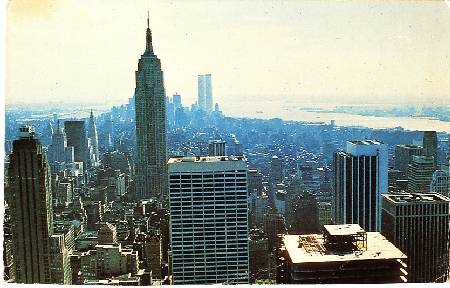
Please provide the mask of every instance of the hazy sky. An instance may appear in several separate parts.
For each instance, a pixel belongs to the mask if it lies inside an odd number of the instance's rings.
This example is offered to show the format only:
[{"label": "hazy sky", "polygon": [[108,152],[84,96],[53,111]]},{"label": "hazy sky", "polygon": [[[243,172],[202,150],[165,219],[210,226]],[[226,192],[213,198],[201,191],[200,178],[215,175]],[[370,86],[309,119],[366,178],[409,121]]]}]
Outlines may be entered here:
[{"label": "hazy sky", "polygon": [[301,103],[321,102],[334,103],[403,103],[426,102],[450,105],[450,8],[445,2],[429,1],[187,1],[83,1],[77,0],[37,1],[11,0],[7,8],[6,83],[6,104],[63,102],[90,103],[98,105],[124,103],[134,93],[136,63],[145,49],[145,35],[147,10],[149,6],[154,49],[162,64],[166,94],[181,93],[185,105],[195,101],[197,93],[197,74],[212,73],[214,101],[226,107],[228,103],[244,103],[272,98],[284,98]]}]

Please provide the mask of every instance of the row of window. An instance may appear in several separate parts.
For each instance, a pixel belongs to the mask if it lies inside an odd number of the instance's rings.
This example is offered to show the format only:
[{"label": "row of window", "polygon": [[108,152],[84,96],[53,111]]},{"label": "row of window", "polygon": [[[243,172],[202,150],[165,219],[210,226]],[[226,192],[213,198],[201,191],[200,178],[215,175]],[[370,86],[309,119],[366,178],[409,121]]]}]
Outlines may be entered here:
[{"label": "row of window", "polygon": [[[203,215],[201,216],[205,216],[203,218],[196,216],[198,217],[190,217],[190,215],[183,214],[183,218],[176,218],[180,216],[174,215],[172,215],[172,223],[174,228],[177,228],[186,227],[181,225],[184,223],[190,224],[189,220],[194,221],[191,223],[203,224],[201,223],[206,223],[225,222],[225,220],[217,217],[217,215],[213,215],[209,214]],[[232,215],[227,215],[223,214],[223,217],[226,217],[227,222],[241,223],[241,225],[242,225],[246,224],[248,219],[246,214]],[[176,221],[177,219],[181,219],[183,221]],[[206,217],[210,215],[212,217]]]},{"label": "row of window", "polygon": [[193,214],[197,215],[200,214],[211,215],[224,214],[228,216],[235,214],[236,215],[242,214],[243,216],[247,215],[247,208],[241,209],[236,209],[237,207],[233,207],[234,209],[204,209],[195,207],[194,206],[192,210],[192,207],[182,207],[185,209],[181,209],[181,207],[172,207],[174,208],[170,211],[174,214]]},{"label": "row of window", "polygon": [[[171,192],[176,191],[190,191],[191,188],[202,188],[206,191],[213,191],[215,187],[216,192],[217,191],[232,191],[233,188],[237,190],[247,190],[247,186],[245,182],[228,183],[222,182],[220,183],[215,183],[205,184],[207,183],[199,184],[182,184],[170,185],[170,189],[169,189]],[[223,187],[227,188],[228,189],[223,189]]]},{"label": "row of window", "polygon": [[[246,223],[243,223],[235,221],[222,222],[208,221],[204,221],[204,219],[185,219],[176,217],[178,218],[176,219],[172,219],[172,226],[175,228],[195,228],[200,229],[206,227],[222,227],[227,226],[228,230],[231,227],[238,227],[247,228],[247,227]],[[241,215],[241,217],[245,217],[245,215]]]},{"label": "row of window", "polygon": [[[195,236],[201,237],[208,236],[215,236],[226,235],[230,238],[239,234],[240,235],[247,235],[247,230],[245,229],[232,229],[219,231],[212,228],[209,228],[201,229],[205,231],[199,231],[195,229],[183,229],[173,228],[172,231],[172,235],[173,233],[174,237],[178,236],[182,236],[179,234],[184,234],[182,235],[189,234]],[[208,233],[208,231],[212,232],[214,233]]]},{"label": "row of window", "polygon": [[[227,214],[222,216],[218,215],[214,217],[200,217],[196,218],[194,217],[189,217],[192,215],[183,215],[183,218],[179,218],[182,216],[176,215],[171,215],[172,219],[172,223],[193,223],[197,224],[208,223],[219,223],[226,222],[235,223],[239,224],[244,225],[247,223],[247,217],[243,214],[238,214],[242,217],[236,217],[236,215]],[[186,221],[179,221],[177,220],[182,219]]]},{"label": "row of window", "polygon": [[[181,272],[180,270],[183,268],[184,272],[190,271],[195,272],[193,271],[198,272],[202,274],[204,274],[206,267],[206,272],[210,272],[224,270],[229,270],[227,271],[234,270],[248,270],[248,265],[246,260],[244,263],[230,263],[226,262],[218,263],[214,265],[214,269],[208,265],[204,265],[207,263],[201,263],[194,265],[193,264],[195,263],[185,263],[182,265],[183,263],[173,263],[173,274],[174,276]],[[203,265],[200,264],[205,264]]]},{"label": "row of window", "polygon": [[[217,249],[227,249],[228,245],[226,245],[223,241],[222,245],[221,243],[216,243],[215,245],[211,244],[197,245],[178,245],[177,243],[173,243],[173,253],[174,257],[183,251],[186,255],[186,251],[190,250],[194,251],[194,254],[202,254],[206,252],[203,250],[210,250],[214,251]],[[247,252],[248,248],[246,243],[249,243],[242,241],[244,242],[240,245],[236,245],[238,246],[233,248],[237,252],[241,251],[242,252]],[[229,250],[231,249],[230,247]]]},{"label": "row of window", "polygon": [[204,181],[205,180],[197,180],[193,179],[185,180],[173,180],[169,183],[171,188],[173,187],[177,187],[181,184],[182,185],[188,184],[193,186],[196,187],[200,187],[204,186],[207,187],[211,187],[211,185],[222,183],[222,184],[237,183],[247,183],[246,179],[240,178],[223,178],[219,179],[215,178],[217,179],[212,179]]},{"label": "row of window", "polygon": [[195,235],[196,233],[190,237],[186,236],[184,237],[180,237],[180,235],[174,236],[172,238],[172,242],[181,242],[184,244],[188,245],[189,243],[190,242],[195,241],[199,241],[203,240],[196,236],[204,236],[205,243],[208,243],[208,241],[214,241],[214,242],[223,240],[227,239],[232,242],[232,239],[238,239],[239,236],[245,236],[247,235],[245,231],[237,231],[239,232],[234,231],[236,232],[227,233],[228,238],[224,236],[226,235]]},{"label": "row of window", "polygon": [[[227,200],[227,202],[223,201],[220,201],[220,203],[214,203],[209,202],[205,203],[202,206],[202,203],[195,203],[196,207],[203,209],[234,209],[230,207],[237,205],[237,208],[242,208],[247,209],[248,204],[246,203],[248,202],[241,201],[237,201]],[[192,203],[189,203],[189,201],[184,202],[178,201],[174,201],[170,206],[175,209],[180,207],[184,209],[191,207],[192,207]]]},{"label": "row of window", "polygon": [[223,196],[232,197],[238,195],[248,194],[244,186],[239,188],[237,187],[223,187],[221,188],[193,188],[194,189],[188,188],[179,189],[177,188],[171,188],[169,195],[171,198],[178,197],[191,197],[214,196]]},{"label": "row of window", "polygon": [[228,172],[229,171],[211,173],[193,174],[188,174],[184,173],[180,174],[171,173],[170,175],[170,179],[190,179],[209,178],[213,178],[224,177],[226,174],[226,177],[241,177],[246,178],[246,172],[242,170],[236,170],[238,171]]}]

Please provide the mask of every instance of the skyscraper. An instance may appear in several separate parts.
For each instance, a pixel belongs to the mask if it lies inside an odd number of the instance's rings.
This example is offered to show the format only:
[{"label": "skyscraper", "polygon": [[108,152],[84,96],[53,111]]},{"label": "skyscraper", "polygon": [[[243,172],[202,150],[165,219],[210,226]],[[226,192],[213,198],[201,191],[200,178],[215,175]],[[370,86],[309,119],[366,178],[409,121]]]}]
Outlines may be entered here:
[{"label": "skyscraper", "polygon": [[221,140],[210,140],[208,144],[208,156],[226,156],[225,149],[226,142]]},{"label": "skyscraper", "polygon": [[450,196],[449,185],[449,172],[445,170],[437,170],[433,173],[430,188],[430,192],[433,193],[438,193],[445,196]]},{"label": "skyscraper", "polygon": [[213,102],[212,91],[211,78],[211,74],[206,74],[204,75],[198,75],[198,102],[199,108],[205,112],[210,113],[213,111]]},{"label": "skyscraper", "polygon": [[383,194],[382,226],[381,233],[391,242],[408,256],[409,277],[408,282],[445,282],[447,278],[449,259],[448,240],[449,242],[449,204],[450,200],[448,197],[438,194],[405,194]]},{"label": "skyscraper", "polygon": [[249,195],[254,194],[257,196],[261,196],[263,191],[263,175],[255,168],[249,168],[247,172],[248,192]]},{"label": "skyscraper", "polygon": [[136,166],[136,199],[153,198],[163,199],[167,194],[167,173],[166,150],[165,91],[163,81],[163,74],[160,61],[154,53],[152,45],[152,35],[147,18],[146,45],[146,50],[141,56],[136,73],[136,79],[135,98],[137,159]]},{"label": "skyscraper", "polygon": [[67,146],[74,146],[74,158],[75,162],[83,162],[83,165],[85,168],[88,167],[88,141],[85,126],[85,122],[80,120],[75,120],[71,121],[64,121],[64,129],[66,134],[67,140]]},{"label": "skyscraper", "polygon": [[57,120],[57,126],[52,136],[52,144],[49,146],[48,151],[48,160],[51,161],[61,162],[65,162],[66,158],[65,156],[65,152],[67,145],[67,140],[65,132],[62,130],[59,124],[59,120]]},{"label": "skyscraper", "polygon": [[175,110],[181,108],[182,108],[181,95],[178,94],[174,94],[172,98],[172,101],[175,106]]},{"label": "skyscraper", "polygon": [[430,156],[434,157],[434,165],[436,168],[437,162],[437,135],[436,131],[424,131],[423,134],[423,155],[426,156]]},{"label": "skyscraper", "polygon": [[275,185],[282,182],[283,180],[283,163],[281,159],[277,156],[273,156],[271,160],[269,180],[272,185]]},{"label": "skyscraper", "polygon": [[413,156],[411,165],[409,163],[408,176],[408,184],[407,191],[410,193],[428,193],[430,190],[430,185],[432,178],[432,176],[435,170],[434,162],[434,158],[431,156]]},{"label": "skyscraper", "polygon": [[245,157],[185,157],[169,159],[170,195],[170,208],[172,259],[172,270],[174,284],[201,284],[226,283],[231,284],[248,283],[248,252],[248,237],[246,165]]},{"label": "skyscraper", "polygon": [[381,201],[381,193],[387,193],[388,189],[388,158],[387,147],[384,143],[374,140],[366,140],[362,141],[348,141],[346,151],[341,151],[334,154],[334,218],[337,224],[358,224],[367,231],[380,231]]},{"label": "skyscraper", "polygon": [[51,275],[50,266],[51,262],[50,239],[52,235],[53,224],[51,182],[50,172],[45,153],[39,140],[34,138],[34,128],[30,126],[21,126],[20,131],[20,139],[13,141],[13,151],[11,155],[8,174],[10,182],[11,202],[12,239],[14,255],[16,283],[51,283]]},{"label": "skyscraper", "polygon": [[92,151],[92,156],[93,156],[91,160],[93,166],[97,166],[99,159],[98,139],[97,130],[92,110],[91,109],[90,116],[90,117],[88,129],[88,137],[90,140]]},{"label": "skyscraper", "polygon": [[396,170],[400,170],[404,177],[405,176],[406,176],[408,170],[408,166],[412,161],[412,156],[417,155],[421,155],[422,153],[422,148],[421,146],[413,145],[396,145],[395,148],[395,160],[394,167]]},{"label": "skyscraper", "polygon": [[55,234],[50,237],[50,243],[51,265],[50,264],[52,283],[69,285],[72,284],[72,273],[70,265],[70,258],[68,249],[65,245],[64,238],[64,234]]}]

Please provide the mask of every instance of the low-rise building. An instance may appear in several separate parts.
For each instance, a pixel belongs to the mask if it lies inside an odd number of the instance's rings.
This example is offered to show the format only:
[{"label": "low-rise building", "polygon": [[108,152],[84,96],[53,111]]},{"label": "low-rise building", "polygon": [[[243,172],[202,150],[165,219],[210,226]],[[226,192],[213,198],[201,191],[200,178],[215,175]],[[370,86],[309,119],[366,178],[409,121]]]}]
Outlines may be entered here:
[{"label": "low-rise building", "polygon": [[407,281],[407,268],[406,264],[407,256],[378,232],[367,232],[356,224],[346,224],[344,225],[324,225],[324,234],[292,235],[285,235],[283,239],[284,253],[283,257],[285,262],[286,269],[282,271],[287,275],[277,275],[277,279],[284,279],[285,283],[294,284],[327,284],[350,283],[401,283]]}]

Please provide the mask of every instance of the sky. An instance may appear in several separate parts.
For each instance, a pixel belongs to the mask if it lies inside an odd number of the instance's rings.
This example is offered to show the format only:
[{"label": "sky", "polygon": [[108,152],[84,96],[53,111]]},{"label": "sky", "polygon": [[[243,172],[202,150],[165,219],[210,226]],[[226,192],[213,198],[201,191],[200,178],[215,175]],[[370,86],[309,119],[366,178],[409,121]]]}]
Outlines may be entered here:
[{"label": "sky", "polygon": [[149,8],[154,50],[161,60],[167,97],[179,92],[184,105],[191,105],[197,98],[197,75],[211,73],[214,101],[226,107],[234,105],[251,105],[253,101],[284,100],[300,104],[309,103],[361,104],[370,103],[426,103],[450,106],[450,6],[443,1],[211,1],[191,0],[187,1],[55,0],[26,1],[22,0],[10,0],[6,10],[6,104],[36,104],[55,105],[66,104],[115,105],[127,102],[134,92],[137,63],[145,48],[146,17]]}]

